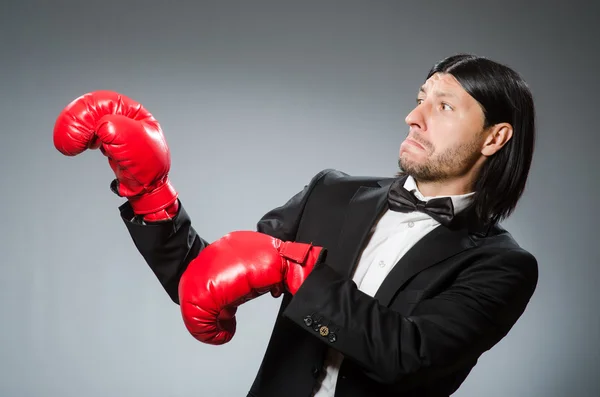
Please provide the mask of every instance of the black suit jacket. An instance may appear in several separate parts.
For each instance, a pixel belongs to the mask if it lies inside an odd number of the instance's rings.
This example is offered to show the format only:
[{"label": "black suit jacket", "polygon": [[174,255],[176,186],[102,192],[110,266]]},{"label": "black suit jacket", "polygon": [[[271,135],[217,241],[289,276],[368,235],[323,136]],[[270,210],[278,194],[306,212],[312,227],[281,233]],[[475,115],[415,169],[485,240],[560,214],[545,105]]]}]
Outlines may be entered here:
[{"label": "black suit jacket", "polygon": [[[267,213],[257,224],[257,230],[283,240],[315,243],[328,249],[326,262],[314,269],[295,296],[284,295],[268,347],[258,373],[248,395],[256,397],[309,397],[321,370],[327,348],[338,349],[345,357],[338,376],[335,396],[409,396],[430,397],[449,396],[460,386],[480,356],[503,338],[522,314],[536,287],[538,276],[537,262],[533,256],[518,245],[508,232],[498,225],[481,225],[471,209],[461,212],[450,227],[439,226],[418,242],[396,265],[372,298],[359,290],[351,278],[361,251],[368,242],[372,228],[387,207],[386,195],[393,178],[352,177],[335,170],[324,170],[315,176],[306,187],[285,204]],[[188,264],[208,243],[197,234],[183,205],[174,221],[144,226],[134,221],[131,207],[125,203],[120,209],[124,221],[137,248],[174,302],[178,304],[177,289],[180,276]],[[327,326],[329,334],[323,335],[319,326]]]}]

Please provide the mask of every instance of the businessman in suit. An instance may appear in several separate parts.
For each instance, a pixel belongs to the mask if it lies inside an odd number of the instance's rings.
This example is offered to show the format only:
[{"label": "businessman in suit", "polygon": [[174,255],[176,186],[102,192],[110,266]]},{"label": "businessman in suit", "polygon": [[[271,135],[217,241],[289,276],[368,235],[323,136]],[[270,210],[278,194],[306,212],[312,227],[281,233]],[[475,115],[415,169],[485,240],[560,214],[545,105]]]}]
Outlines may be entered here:
[{"label": "businessman in suit", "polygon": [[127,200],[119,209],[133,242],[172,300],[180,306],[187,329],[200,341],[217,344],[228,342],[235,332],[235,310],[243,302],[268,292],[283,299],[261,367],[247,395],[257,397],[394,396],[447,397],[458,389],[480,357],[507,334],[524,311],[537,285],[538,269],[535,257],[521,247],[499,223],[513,212],[524,190],[533,154],[535,131],[533,98],[524,80],[511,68],[481,57],[461,53],[435,63],[419,90],[415,107],[406,117],[409,133],[399,148],[399,173],[392,177],[354,177],[334,169],[322,170],[285,204],[268,212],[258,222],[256,231],[235,231],[211,243],[199,236],[168,177],[171,157],[160,126],[148,111],[128,97],[105,91],[84,95],[68,105],[58,117],[54,132],[54,145],[65,155],[75,155],[89,148],[100,148],[117,176],[111,186],[115,193]]}]

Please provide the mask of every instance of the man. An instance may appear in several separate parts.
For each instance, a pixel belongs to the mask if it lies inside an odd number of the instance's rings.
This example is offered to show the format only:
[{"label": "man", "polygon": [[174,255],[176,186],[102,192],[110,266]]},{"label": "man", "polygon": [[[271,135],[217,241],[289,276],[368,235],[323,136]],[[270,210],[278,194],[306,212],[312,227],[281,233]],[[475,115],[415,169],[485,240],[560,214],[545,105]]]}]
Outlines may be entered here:
[{"label": "man", "polygon": [[104,91],[77,98],[59,115],[54,132],[54,145],[64,154],[75,155],[89,148],[101,148],[116,174],[112,190],[128,200],[119,210],[136,246],[173,301],[180,305],[187,329],[201,342],[224,344],[235,334],[235,309],[246,300],[268,292],[283,299],[265,356],[248,396],[265,397],[278,396],[449,396],[457,390],[482,354],[501,340],[522,315],[535,289],[538,276],[537,261],[498,224],[512,213],[524,190],[532,158],[534,142],[534,103],[527,85],[514,70],[487,59],[470,55],[455,55],[442,60],[431,69],[419,91],[415,108],[405,119],[410,130],[399,151],[400,173],[393,178],[353,177],[332,169],[320,172],[294,198],[260,218],[256,231],[235,231],[210,244],[198,235],[169,180],[170,154],[158,123],[142,106],[125,97]]}]

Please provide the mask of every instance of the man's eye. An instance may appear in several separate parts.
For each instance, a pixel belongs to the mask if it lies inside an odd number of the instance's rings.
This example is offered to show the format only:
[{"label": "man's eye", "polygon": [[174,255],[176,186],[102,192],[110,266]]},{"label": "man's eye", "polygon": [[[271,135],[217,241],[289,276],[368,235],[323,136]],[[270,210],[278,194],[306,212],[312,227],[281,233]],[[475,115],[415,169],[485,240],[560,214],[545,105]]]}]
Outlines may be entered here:
[{"label": "man's eye", "polygon": [[442,103],[442,106],[444,110],[453,110],[452,106],[450,106],[450,105],[446,103]]},{"label": "man's eye", "polygon": [[418,105],[422,103],[423,99],[418,98],[417,97],[416,102]]}]

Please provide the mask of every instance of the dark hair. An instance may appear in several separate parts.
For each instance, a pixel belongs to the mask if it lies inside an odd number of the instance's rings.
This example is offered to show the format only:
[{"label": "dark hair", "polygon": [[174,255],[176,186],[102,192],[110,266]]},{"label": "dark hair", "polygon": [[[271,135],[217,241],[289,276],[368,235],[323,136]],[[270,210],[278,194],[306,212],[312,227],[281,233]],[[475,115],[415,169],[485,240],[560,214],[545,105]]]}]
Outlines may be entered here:
[{"label": "dark hair", "polygon": [[509,123],[513,129],[512,138],[497,152],[486,160],[476,181],[473,205],[478,217],[485,222],[498,222],[508,217],[514,210],[524,191],[533,156],[535,141],[535,108],[532,94],[528,86],[519,74],[509,67],[486,58],[469,54],[458,54],[446,58],[435,64],[428,73],[426,80],[436,73],[450,73],[472,97],[482,106],[485,118],[485,128],[503,122]]}]

